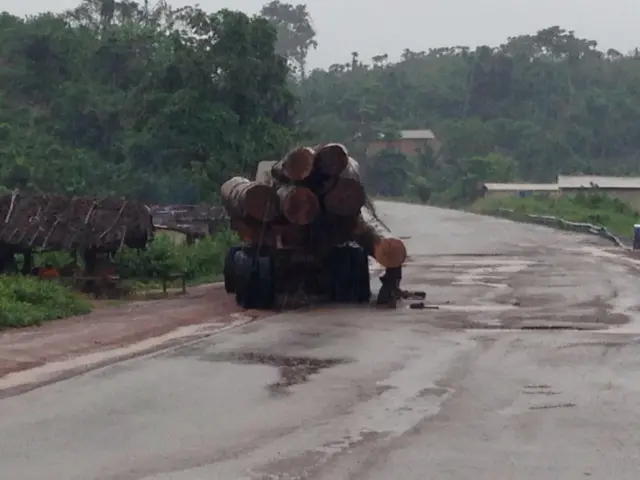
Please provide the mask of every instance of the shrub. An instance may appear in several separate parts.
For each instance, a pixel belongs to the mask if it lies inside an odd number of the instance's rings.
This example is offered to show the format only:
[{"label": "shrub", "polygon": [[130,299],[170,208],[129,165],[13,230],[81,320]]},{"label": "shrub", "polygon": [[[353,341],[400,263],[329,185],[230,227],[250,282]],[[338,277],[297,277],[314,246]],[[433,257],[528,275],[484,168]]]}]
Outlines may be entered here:
[{"label": "shrub", "polygon": [[13,327],[23,327],[33,325],[38,325],[46,321],[76,315],[89,313],[92,309],[91,303],[87,300],[54,280],[42,280],[33,277],[13,276],[0,276],[0,328]]},{"label": "shrub", "polygon": [[514,197],[490,198],[481,199],[473,205],[473,210],[490,214],[495,213],[501,208],[509,209],[523,216],[534,214],[555,216],[568,221],[589,223],[600,226],[604,226],[616,235],[629,236],[632,232],[633,225],[638,219],[638,214],[632,205],[598,192],[582,192],[575,195],[564,195],[558,198],[537,195],[523,198]]},{"label": "shrub", "polygon": [[172,242],[168,237],[160,236],[150,243],[145,250],[122,249],[116,257],[117,269],[120,275],[125,278],[148,279],[166,279],[172,275],[177,273],[185,275],[188,279],[204,279],[213,277],[222,273],[224,257],[228,248],[239,241],[235,233],[228,231],[221,231],[215,235],[203,238],[193,245],[178,245]]}]

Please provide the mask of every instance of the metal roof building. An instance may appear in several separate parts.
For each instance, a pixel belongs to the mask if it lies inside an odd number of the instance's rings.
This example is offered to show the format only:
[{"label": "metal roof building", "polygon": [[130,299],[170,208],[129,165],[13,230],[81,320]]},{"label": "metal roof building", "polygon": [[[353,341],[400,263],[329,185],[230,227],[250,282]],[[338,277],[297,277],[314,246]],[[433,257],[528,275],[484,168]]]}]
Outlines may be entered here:
[{"label": "metal roof building", "polygon": [[484,187],[489,191],[514,192],[522,191],[543,192],[552,192],[558,190],[558,184],[520,183],[484,183]]},{"label": "metal roof building", "polygon": [[557,182],[559,189],[577,189],[590,188],[613,189],[640,190],[640,177],[624,177],[608,176],[586,175],[577,176],[567,175],[558,175]]}]

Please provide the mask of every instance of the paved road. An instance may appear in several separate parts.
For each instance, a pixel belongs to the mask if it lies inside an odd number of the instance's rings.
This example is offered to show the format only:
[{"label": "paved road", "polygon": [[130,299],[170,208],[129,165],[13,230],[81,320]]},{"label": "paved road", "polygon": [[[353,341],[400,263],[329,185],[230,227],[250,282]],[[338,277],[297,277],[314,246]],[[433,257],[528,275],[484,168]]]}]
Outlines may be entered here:
[{"label": "paved road", "polygon": [[[405,287],[427,290],[429,302],[441,305],[439,310],[326,309],[319,312],[281,315],[189,345],[123,363],[0,401],[0,478],[23,480],[207,480],[316,479],[320,480],[459,479],[636,479],[640,468],[640,350],[635,305],[640,290],[632,262],[612,255],[589,239],[504,221],[415,206],[380,204],[388,223],[401,235],[410,235],[411,264],[406,270]],[[540,331],[540,325],[586,329]]]}]

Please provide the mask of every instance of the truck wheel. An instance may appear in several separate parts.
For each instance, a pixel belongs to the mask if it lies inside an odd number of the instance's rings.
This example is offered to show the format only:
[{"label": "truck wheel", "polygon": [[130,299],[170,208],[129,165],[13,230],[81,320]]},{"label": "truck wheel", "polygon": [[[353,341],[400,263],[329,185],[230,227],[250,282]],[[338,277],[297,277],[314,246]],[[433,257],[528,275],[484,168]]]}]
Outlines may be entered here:
[{"label": "truck wheel", "polygon": [[267,309],[272,308],[275,300],[273,281],[273,266],[270,256],[258,255],[256,251],[244,249],[238,252],[235,257],[236,261],[236,292],[236,303],[243,308],[250,309]]},{"label": "truck wheel", "polygon": [[331,272],[329,290],[329,297],[330,301],[338,303],[349,303],[353,301],[352,264],[351,260],[352,252],[352,247],[343,246],[332,248],[329,258]]},{"label": "truck wheel", "polygon": [[370,276],[369,272],[368,257],[364,250],[358,247],[352,249],[351,256],[352,275],[354,288],[353,295],[353,300],[357,303],[368,303],[371,298]]},{"label": "truck wheel", "polygon": [[242,247],[231,247],[228,251],[225,258],[223,270],[224,282],[225,289],[227,293],[235,293],[235,257],[236,253],[242,249]]},{"label": "truck wheel", "polygon": [[233,263],[234,269],[233,280],[234,278],[234,290],[236,298],[236,303],[243,308],[250,308],[248,307],[244,307],[251,289],[250,282],[251,284],[253,256],[251,252],[245,248],[243,248],[236,252]]},{"label": "truck wheel", "polygon": [[255,284],[254,291],[254,308],[261,309],[269,309],[273,308],[275,301],[274,274],[273,273],[273,262],[271,256],[259,256],[256,260],[256,270],[254,280]]}]

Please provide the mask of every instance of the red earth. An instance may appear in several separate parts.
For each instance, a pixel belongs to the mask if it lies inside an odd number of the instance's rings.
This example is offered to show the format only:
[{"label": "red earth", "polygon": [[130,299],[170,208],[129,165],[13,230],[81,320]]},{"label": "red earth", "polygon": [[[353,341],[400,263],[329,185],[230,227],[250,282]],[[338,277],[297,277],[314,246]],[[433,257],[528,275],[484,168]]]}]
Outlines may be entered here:
[{"label": "red earth", "polygon": [[87,315],[49,322],[37,327],[0,331],[0,378],[10,373],[29,369],[47,364],[101,351],[127,346],[149,338],[161,336],[183,326],[229,323],[235,319],[232,314],[244,312],[251,317],[263,316],[263,313],[247,312],[236,305],[234,296],[228,294],[218,285],[205,285],[192,288],[184,295],[156,300],[145,300],[116,304],[98,304],[94,311]]}]

